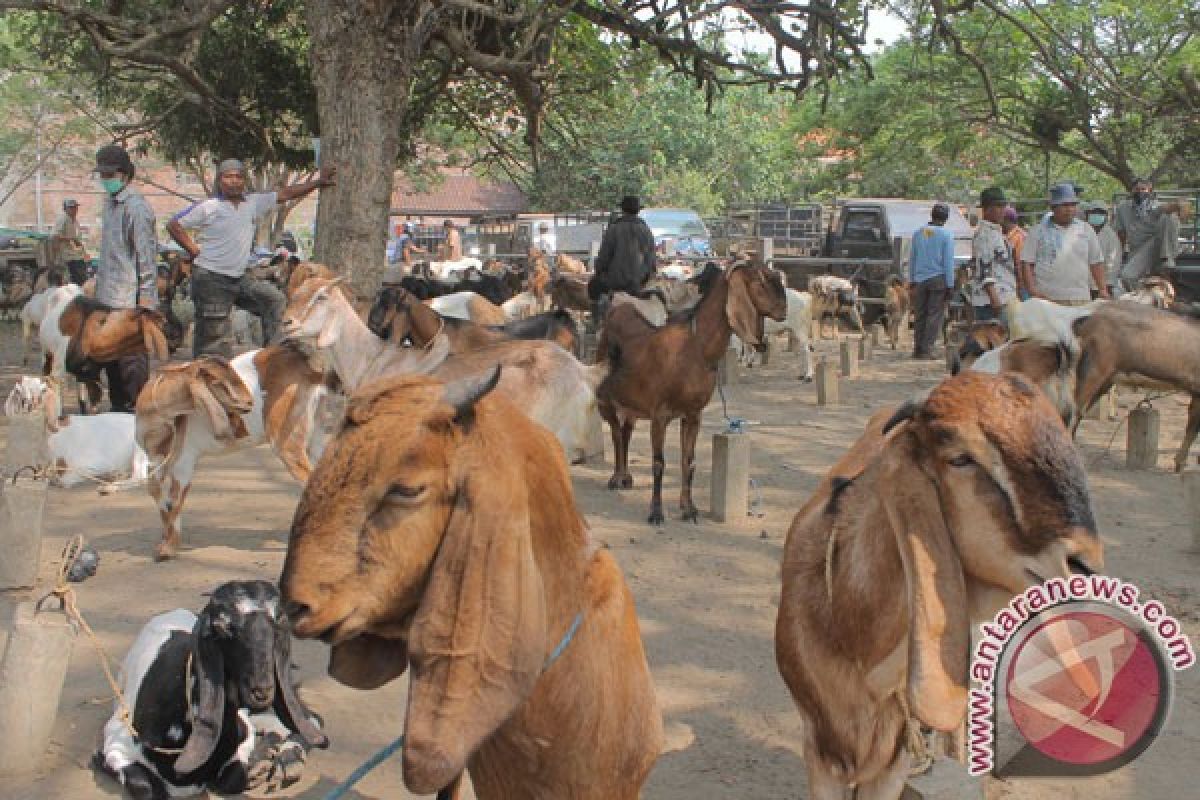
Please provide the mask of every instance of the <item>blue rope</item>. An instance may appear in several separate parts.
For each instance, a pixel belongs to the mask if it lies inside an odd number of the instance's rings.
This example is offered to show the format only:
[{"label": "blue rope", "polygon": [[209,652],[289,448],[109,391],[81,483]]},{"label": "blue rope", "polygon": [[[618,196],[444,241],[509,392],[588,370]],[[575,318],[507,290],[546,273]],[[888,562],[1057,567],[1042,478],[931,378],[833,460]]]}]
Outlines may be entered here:
[{"label": "blue rope", "polygon": [[[370,772],[401,749],[404,743],[404,736],[401,735],[373,755],[354,770],[348,778],[324,796],[323,800],[340,800],[360,781]],[[579,612],[564,636],[545,661],[542,671],[547,670],[562,654],[570,643],[580,627],[583,619],[583,613]]]}]

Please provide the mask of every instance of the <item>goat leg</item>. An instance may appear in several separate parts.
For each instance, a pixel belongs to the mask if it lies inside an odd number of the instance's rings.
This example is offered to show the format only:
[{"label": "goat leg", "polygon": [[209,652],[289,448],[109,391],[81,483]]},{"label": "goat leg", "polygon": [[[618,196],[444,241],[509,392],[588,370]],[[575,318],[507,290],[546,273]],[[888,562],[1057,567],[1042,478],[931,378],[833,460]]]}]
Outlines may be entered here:
[{"label": "goat leg", "polygon": [[693,501],[692,494],[692,487],[695,470],[694,452],[700,426],[700,416],[696,414],[683,415],[680,423],[681,469],[680,507],[683,520],[698,523],[698,511]]},{"label": "goat leg", "polygon": [[664,517],[662,509],[662,483],[665,466],[664,446],[666,430],[669,420],[662,417],[656,416],[651,421],[651,435],[653,466],[653,484],[651,510],[647,520],[650,524],[661,526],[664,522]]},{"label": "goat leg", "polygon": [[1193,394],[1189,405],[1187,422],[1182,442],[1175,458],[1175,472],[1182,472],[1186,465],[1188,453],[1200,430],[1200,395]]}]

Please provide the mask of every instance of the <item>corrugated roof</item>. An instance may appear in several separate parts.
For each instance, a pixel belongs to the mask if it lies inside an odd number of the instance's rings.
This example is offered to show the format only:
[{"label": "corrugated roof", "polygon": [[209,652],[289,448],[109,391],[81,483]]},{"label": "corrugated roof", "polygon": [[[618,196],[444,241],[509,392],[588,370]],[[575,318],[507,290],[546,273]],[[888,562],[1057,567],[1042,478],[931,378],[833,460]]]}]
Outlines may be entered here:
[{"label": "corrugated roof", "polygon": [[398,176],[391,200],[391,211],[392,215],[422,214],[460,216],[470,216],[486,213],[519,213],[528,209],[528,199],[516,185],[511,183],[486,181],[470,174],[446,174],[440,182],[426,193],[416,193],[407,181]]}]

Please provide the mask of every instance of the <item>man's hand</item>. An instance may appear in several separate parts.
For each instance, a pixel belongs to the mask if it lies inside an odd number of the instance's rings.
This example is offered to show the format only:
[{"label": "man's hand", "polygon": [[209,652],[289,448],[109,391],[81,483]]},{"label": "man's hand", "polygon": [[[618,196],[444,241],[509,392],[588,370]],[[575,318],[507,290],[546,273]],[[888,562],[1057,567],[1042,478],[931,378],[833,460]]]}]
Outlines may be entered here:
[{"label": "man's hand", "polygon": [[317,181],[317,185],[322,188],[336,186],[336,174],[337,170],[336,166],[327,166],[320,169]]}]

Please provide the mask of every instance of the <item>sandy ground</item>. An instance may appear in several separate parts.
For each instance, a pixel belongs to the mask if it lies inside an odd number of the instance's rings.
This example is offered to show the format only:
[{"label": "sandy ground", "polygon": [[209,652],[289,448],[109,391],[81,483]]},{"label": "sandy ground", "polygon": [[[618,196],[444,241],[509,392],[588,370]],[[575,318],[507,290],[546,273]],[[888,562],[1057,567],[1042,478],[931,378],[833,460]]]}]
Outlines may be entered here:
[{"label": "sandy ground", "polygon": [[[650,464],[647,425],[640,426],[632,447],[636,489],[618,494],[605,490],[609,464],[572,467],[577,501],[594,534],[618,559],[637,601],[643,633],[668,731],[668,746],[645,786],[643,797],[659,800],[702,798],[802,798],[807,795],[803,765],[798,755],[797,716],[774,664],[773,631],[779,593],[779,565],[786,528],[821,476],[859,433],[872,410],[932,386],[944,376],[940,362],[913,363],[901,353],[877,352],[858,379],[842,383],[843,406],[817,408],[814,385],[798,382],[797,356],[786,353],[769,367],[742,372],[742,382],[725,390],[730,414],[750,420],[754,514],[740,524],[684,523],[676,519],[657,531],[644,522],[649,502]],[[52,491],[47,505],[44,577],[48,583],[65,537],[82,532],[102,554],[99,574],[78,587],[80,604],[108,652],[119,660],[147,617],[175,607],[202,608],[202,592],[230,579],[278,578],[299,489],[267,448],[259,449],[202,463],[184,514],[186,550],[172,563],[154,564],[150,554],[159,534],[157,513],[142,490],[103,497],[90,488]],[[1180,619],[1194,642],[1200,642],[1199,555],[1194,551],[1179,479],[1167,470],[1183,425],[1183,403],[1169,397],[1156,402],[1163,415],[1159,470],[1133,473],[1124,469],[1124,427],[1106,448],[1119,423],[1088,421],[1080,433],[1098,517],[1108,550],[1108,572],[1136,582]],[[1200,669],[1177,675],[1177,697],[1165,730],[1149,752],[1117,773],[1086,780],[987,782],[988,797],[1020,800],[1196,797],[1200,791]],[[334,747],[311,755],[304,782],[287,795],[317,799],[401,730],[406,685],[401,681],[370,694],[344,688],[324,675],[325,647],[301,641],[294,647],[308,701],[325,719]],[[32,779],[0,787],[1,798],[99,798],[119,796],[117,784],[93,772],[88,762],[112,702],[94,653],[81,639],[74,650],[51,746]],[[724,427],[719,399],[714,398],[699,441],[696,502],[708,508],[711,435]],[[349,797],[405,799],[397,761],[378,767]],[[673,510],[679,482],[676,425],[669,434],[666,507]],[[15,364],[12,327],[2,329],[4,364]],[[9,366],[0,381],[4,394],[19,370]]]}]

